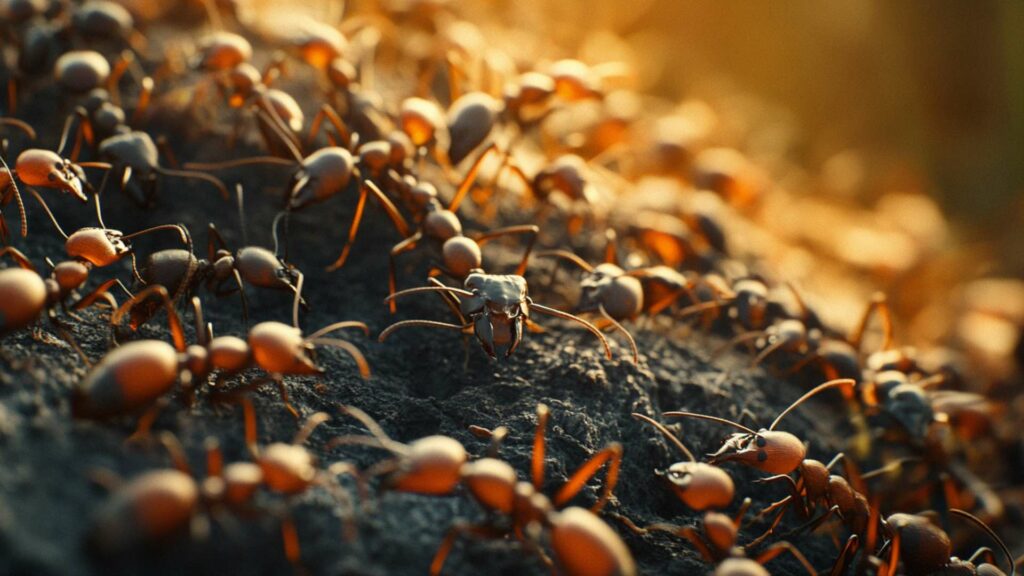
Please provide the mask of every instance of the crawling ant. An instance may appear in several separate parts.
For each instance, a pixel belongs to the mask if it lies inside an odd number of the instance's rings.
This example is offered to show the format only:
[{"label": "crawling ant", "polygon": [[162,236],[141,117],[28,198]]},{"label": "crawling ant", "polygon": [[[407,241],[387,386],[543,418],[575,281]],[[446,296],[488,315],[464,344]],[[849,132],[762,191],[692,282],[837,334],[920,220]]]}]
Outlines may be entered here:
[{"label": "crawling ant", "polygon": [[[278,256],[277,225],[283,215],[279,215],[273,225],[274,251],[259,246],[247,245],[233,251],[228,248],[227,244],[213,223],[209,224],[207,249],[208,255],[206,259],[197,259],[191,250],[172,249],[151,253],[135,280],[142,286],[163,285],[172,296],[172,300],[177,301],[184,295],[194,293],[197,287],[205,281],[207,290],[221,297],[238,292],[242,305],[243,321],[248,322],[249,306],[245,291],[246,283],[261,288],[297,293],[298,270]],[[136,326],[145,322],[150,312],[142,307],[135,307],[132,312],[132,325]],[[225,284],[234,281],[235,288],[224,288]],[[300,299],[300,305],[308,307],[304,299]],[[241,185],[237,189],[241,195]]]},{"label": "crawling ant", "polygon": [[689,526],[680,526],[664,523],[658,523],[643,527],[638,526],[626,517],[620,515],[616,516],[627,528],[640,535],[645,535],[655,532],[665,532],[684,538],[694,546],[705,561],[716,565],[715,576],[769,576],[762,565],[774,559],[784,552],[789,552],[812,576],[818,573],[803,554],[789,542],[784,541],[776,542],[754,557],[750,557],[747,548],[754,545],[738,546],[737,540],[742,519],[752,502],[747,497],[734,519],[722,513],[710,511],[704,514],[702,530]]},{"label": "crawling ant", "polygon": [[[431,436],[406,445],[390,439],[375,421],[360,410],[348,406],[345,412],[362,422],[372,436],[340,437],[331,442],[333,446],[358,443],[377,447],[390,451],[394,457],[373,468],[376,474],[388,473],[385,483],[390,489],[436,495],[448,495],[459,485],[463,485],[480,505],[506,522],[507,526],[492,524],[479,525],[460,523],[450,529],[433,559],[429,573],[438,576],[457,537],[465,534],[494,538],[513,535],[541,557],[548,566],[570,576],[629,576],[636,573],[636,566],[628,549],[617,534],[596,515],[609,500],[617,482],[622,450],[620,445],[612,443],[594,455],[575,472],[551,500],[543,494],[545,439],[549,410],[542,404],[537,407],[538,422],[534,437],[531,465],[531,482],[519,481],[515,469],[495,455],[468,462],[465,450],[459,442],[447,437]],[[606,462],[609,467],[599,500],[589,509],[572,506],[563,508],[585,485]],[[536,536],[535,528],[541,528],[549,537],[554,559],[548,558]],[[505,434],[495,429],[492,446],[494,450]]]},{"label": "crawling ant", "polygon": [[[392,248],[389,255],[389,296],[394,296],[397,287],[396,270],[396,257],[412,250],[426,241],[439,257],[440,264],[430,270],[430,277],[443,274],[459,281],[465,281],[468,276],[482,269],[482,245],[503,236],[523,235],[529,238],[522,258],[514,273],[520,277],[525,271],[540,229],[534,225],[522,225],[499,228],[471,237],[464,234],[461,222],[455,212],[454,203],[445,209],[438,198],[436,187],[425,182],[412,186],[410,194],[420,214],[420,227],[415,233],[407,237]],[[345,252],[331,268],[335,268],[344,262]],[[392,298],[388,303],[393,314],[397,308]]]},{"label": "crawling ant", "polygon": [[674,494],[688,507],[697,511],[703,511],[712,508],[723,508],[732,502],[735,488],[731,477],[720,467],[698,462],[690,450],[674,435],[660,423],[642,414],[633,413],[632,417],[647,423],[654,427],[689,460],[675,463],[670,466],[664,474]]},{"label": "crawling ant", "polygon": [[740,424],[726,419],[707,415],[679,411],[663,413],[664,417],[683,417],[707,420],[731,426],[742,431],[730,436],[716,452],[710,456],[708,463],[715,464],[734,461],[771,474],[788,474],[794,471],[805,461],[806,449],[803,443],[793,434],[775,429],[783,418],[806,401],[823,391],[844,386],[855,386],[855,381],[851,379],[836,379],[819,385],[796,400],[780,413],[768,428],[755,431]]},{"label": "crawling ant", "polygon": [[337,194],[346,190],[353,178],[359,182],[359,197],[345,247],[333,266],[336,267],[343,263],[358,232],[367,198],[370,194],[380,203],[398,232],[405,238],[409,235],[407,223],[393,203],[369,176],[367,167],[361,155],[358,163],[348,149],[336,146],[322,148],[303,158],[296,147],[291,146],[294,161],[273,157],[257,157],[219,163],[205,164],[192,163],[185,166],[203,170],[221,169],[260,163],[293,166],[297,167],[291,178],[285,205],[287,213],[327,200]]},{"label": "crawling ant", "polygon": [[173,346],[159,340],[138,340],[121,345],[108,354],[78,383],[73,393],[72,411],[79,418],[104,419],[150,407],[140,422],[137,434],[144,435],[162,407],[157,401],[173,389],[179,380],[189,400],[197,387],[215,370],[219,370],[218,383],[251,367],[261,368],[267,375],[245,385],[244,389],[253,389],[266,382],[274,382],[286,409],[298,420],[299,412],[290,404],[284,381],[285,375],[313,375],[323,373],[309,354],[317,345],[341,348],[354,358],[362,377],[369,378],[369,367],[361,352],[351,342],[328,335],[342,328],[359,328],[368,333],[366,325],[359,322],[345,321],[334,323],[304,337],[297,321],[302,281],[299,275],[293,307],[292,326],[273,321],[260,322],[249,330],[246,340],[233,336],[212,337],[212,328],[204,325],[202,311],[198,298],[192,297],[198,343],[187,347],[181,322],[166,288],[159,285],[147,287],[123,304],[110,319],[115,329],[133,306],[155,295],[162,301],[167,311]]},{"label": "crawling ant", "polygon": [[908,576],[930,576],[942,574],[960,574],[997,576],[1016,573],[1014,559],[1003,541],[981,520],[967,512],[957,509],[949,509],[950,514],[966,519],[980,528],[998,544],[1008,561],[1009,572],[1004,572],[993,563],[977,562],[986,555],[994,562],[993,552],[987,547],[980,548],[965,561],[952,556],[952,546],[949,536],[926,516],[898,513],[887,517],[881,525],[889,540],[882,550],[888,553],[885,560],[873,559],[880,562],[879,574],[895,576],[900,565]]},{"label": "crawling ant", "polygon": [[[70,159],[61,156],[68,142],[73,116],[69,116],[64,126],[57,152],[36,148],[27,149],[18,154],[13,171],[0,153],[0,163],[3,167],[3,179],[0,179],[0,205],[7,205],[13,198],[18,208],[21,225],[21,236],[27,236],[27,219],[21,194],[16,181],[21,181],[31,191],[34,187],[52,189],[68,194],[84,203],[89,202],[85,192],[95,193],[85,176],[84,168],[98,168],[110,171],[111,165],[107,162],[76,162],[79,147],[77,141]],[[6,243],[8,232],[6,222],[0,217],[0,238]],[[85,111],[77,111],[76,115],[83,115]]]},{"label": "crawling ant", "polygon": [[461,289],[437,284],[429,286],[407,289],[388,296],[387,301],[413,294],[425,292],[440,292],[461,324],[455,324],[425,320],[408,320],[396,322],[382,331],[378,340],[382,342],[396,330],[413,326],[458,330],[464,334],[473,333],[489,357],[496,358],[496,346],[506,346],[505,358],[511,356],[521,341],[524,326],[532,324],[529,315],[533,312],[573,321],[581,325],[599,339],[603,346],[608,359],[612,358],[611,349],[604,335],[590,323],[574,315],[535,303],[527,294],[527,284],[525,279],[518,275],[494,275],[481,272],[469,273]]},{"label": "crawling ant", "polygon": [[[343,503],[348,503],[347,496],[337,483],[332,484],[333,474],[353,472],[344,462],[325,471],[317,469],[314,458],[302,445],[319,424],[327,420],[327,415],[321,412],[308,417],[290,444],[274,443],[261,450],[255,443],[255,420],[250,404],[246,404],[246,434],[255,462],[235,462],[225,465],[218,443],[211,438],[206,443],[207,476],[201,481],[195,479],[183,448],[170,432],[162,432],[158,438],[171,455],[174,467],[146,472],[122,484],[118,482],[113,486],[114,494],[96,513],[89,543],[101,553],[110,554],[142,544],[159,544],[184,531],[191,530],[194,536],[205,537],[208,529],[207,516],[217,519],[224,511],[239,514],[251,512],[255,495],[260,488],[287,495],[295,494],[316,485],[325,485]],[[280,523],[285,554],[294,566],[300,565],[300,551],[297,531],[290,514],[284,513]]]}]

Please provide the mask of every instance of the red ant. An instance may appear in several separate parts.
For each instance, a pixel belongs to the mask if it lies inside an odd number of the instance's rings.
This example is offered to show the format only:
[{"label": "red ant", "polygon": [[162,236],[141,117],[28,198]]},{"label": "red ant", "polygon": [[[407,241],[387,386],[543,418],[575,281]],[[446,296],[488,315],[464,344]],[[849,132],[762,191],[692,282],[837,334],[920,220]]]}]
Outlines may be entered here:
[{"label": "red ant", "polygon": [[174,347],[160,340],[140,340],[121,345],[105,356],[75,387],[71,409],[77,417],[103,419],[151,407],[140,421],[137,435],[144,435],[162,407],[157,401],[171,390],[179,380],[190,401],[196,387],[203,382],[212,370],[220,370],[219,381],[255,366],[269,374],[245,385],[244,389],[252,389],[266,382],[274,382],[287,410],[298,419],[300,413],[290,404],[283,377],[287,375],[314,375],[323,372],[309,355],[316,345],[340,348],[353,357],[363,378],[370,377],[369,367],[361,352],[347,340],[327,336],[332,332],[345,328],[359,328],[368,334],[368,328],[361,322],[345,321],[333,323],[304,337],[297,319],[303,278],[300,274],[293,306],[292,326],[272,321],[259,323],[250,329],[246,340],[232,336],[212,337],[212,327],[204,325],[201,306],[197,297],[192,298],[198,343],[187,347],[182,324],[166,289],[159,285],[147,287],[122,305],[110,319],[115,329],[132,307],[154,295],[164,302]]},{"label": "red ant", "polygon": [[[990,561],[994,562],[994,555],[988,547],[979,549],[967,561],[952,557],[952,546],[948,535],[925,516],[897,513],[886,518],[882,525],[889,540],[883,547],[880,555],[888,554],[885,560],[872,558],[880,563],[879,574],[895,576],[901,564],[907,576],[932,576],[942,574],[963,574],[970,575],[1003,576],[1007,575],[993,563],[975,563],[987,555]],[[984,522],[967,512],[957,509],[949,509],[951,514],[968,520],[980,528],[998,544],[1007,559],[1011,576],[1015,573],[1014,559],[1003,541]]]},{"label": "red ant", "polygon": [[[359,409],[347,407],[345,412],[362,422],[372,436],[352,436],[335,438],[329,445],[365,444],[391,451],[393,458],[373,467],[373,474],[388,473],[386,485],[395,490],[436,495],[448,495],[459,485],[465,486],[476,501],[490,512],[508,520],[509,527],[458,523],[449,530],[431,564],[430,574],[438,576],[457,538],[464,534],[494,538],[512,535],[527,545],[553,570],[555,566],[569,576],[631,576],[637,572],[634,560],[619,536],[596,515],[610,499],[617,481],[622,448],[616,443],[612,443],[594,455],[575,472],[551,500],[542,493],[548,408],[542,404],[537,407],[538,421],[534,436],[531,466],[531,482],[518,481],[516,472],[508,463],[493,456],[467,463],[465,449],[454,439],[434,435],[406,445],[390,439],[375,421]],[[562,508],[577,494],[606,462],[609,466],[601,497],[590,509],[575,507]],[[536,539],[534,527],[541,528],[549,535],[555,561],[549,558]],[[503,428],[492,432],[475,426],[477,432],[492,437],[492,453],[496,450],[505,432]]]}]

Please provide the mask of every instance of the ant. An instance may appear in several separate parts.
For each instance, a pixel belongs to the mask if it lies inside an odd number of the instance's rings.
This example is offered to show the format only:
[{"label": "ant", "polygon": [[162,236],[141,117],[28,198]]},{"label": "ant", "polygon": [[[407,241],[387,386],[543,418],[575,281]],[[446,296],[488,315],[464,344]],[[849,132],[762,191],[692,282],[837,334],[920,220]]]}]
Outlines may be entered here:
[{"label": "ant", "polygon": [[908,576],[927,576],[950,573],[974,575],[1003,576],[1016,573],[1014,559],[1005,544],[991,528],[972,514],[958,509],[949,509],[950,514],[966,519],[980,528],[998,544],[1008,561],[1009,572],[1004,572],[992,563],[975,563],[987,555],[994,563],[994,556],[990,548],[984,547],[978,550],[965,561],[952,556],[952,546],[949,536],[926,516],[898,513],[887,517],[881,524],[889,539],[883,547],[881,555],[888,551],[887,560],[871,559],[880,562],[879,574],[895,576],[900,565]]},{"label": "ant", "polygon": [[[440,264],[429,271],[430,278],[442,273],[458,281],[465,281],[470,274],[482,270],[482,245],[503,236],[520,235],[529,236],[524,254],[515,271],[515,275],[522,276],[526,269],[530,255],[539,233],[539,228],[534,225],[522,225],[499,228],[471,237],[463,234],[462,224],[455,211],[457,207],[453,204],[446,209],[439,200],[436,188],[431,184],[424,182],[411,187],[410,196],[419,214],[420,226],[418,230],[394,246],[389,253],[389,297],[395,295],[397,286],[396,269],[396,257],[412,250],[425,240],[439,257]],[[348,252],[344,252],[330,269],[335,269],[343,263]],[[392,314],[396,311],[396,303],[391,299],[389,304]]]},{"label": "ant", "polygon": [[[286,201],[286,214],[313,204],[322,202],[347,189],[353,179],[358,180],[360,192],[345,248],[333,265],[332,269],[343,264],[358,231],[368,195],[372,195],[380,204],[401,236],[409,236],[408,225],[396,207],[369,175],[370,171],[361,154],[358,164],[349,149],[333,146],[322,148],[303,158],[297,147],[288,146],[295,161],[269,156],[248,158],[218,163],[191,163],[184,167],[204,170],[217,170],[253,164],[273,164],[297,167],[292,176]],[[354,140],[351,145],[358,144]]]},{"label": "ant", "polygon": [[642,414],[632,413],[632,417],[647,423],[654,427],[689,460],[672,464],[664,474],[674,494],[688,507],[697,511],[703,511],[712,508],[721,508],[729,505],[733,499],[735,488],[731,477],[719,467],[699,462],[685,445],[662,424]]},{"label": "ant", "polygon": [[[385,482],[391,489],[437,495],[448,495],[460,485],[464,486],[478,503],[490,512],[507,521],[507,526],[458,523],[450,529],[435,555],[430,568],[430,575],[438,576],[458,536],[465,534],[494,538],[512,535],[528,546],[552,569],[557,565],[562,572],[570,576],[620,575],[630,576],[636,573],[635,563],[628,549],[617,534],[596,515],[611,497],[618,478],[622,449],[618,443],[609,444],[581,465],[551,500],[541,492],[545,474],[546,429],[550,411],[544,404],[537,406],[538,421],[534,436],[531,464],[531,482],[519,481],[515,470],[506,462],[496,457],[497,448],[506,433],[503,427],[492,432],[475,426],[474,431],[491,436],[493,455],[467,463],[465,449],[455,440],[441,436],[433,436],[405,445],[390,439],[375,421],[362,411],[352,407],[345,407],[346,413],[360,421],[372,435],[335,438],[329,445],[364,444],[390,451],[394,457],[374,467],[373,473],[390,473]],[[609,463],[607,475],[599,500],[589,509],[572,506],[563,508],[585,485],[605,463]],[[538,528],[548,533],[555,560],[550,559],[541,547],[537,533]]]},{"label": "ant", "polygon": [[737,540],[742,520],[752,502],[748,497],[743,503],[734,519],[720,512],[707,511],[704,515],[701,530],[691,526],[680,526],[664,523],[658,523],[643,527],[638,526],[626,517],[620,515],[616,516],[625,526],[638,535],[645,535],[655,532],[665,532],[684,538],[694,546],[706,562],[717,565],[714,574],[718,576],[766,576],[770,574],[761,566],[785,552],[789,552],[812,576],[818,573],[803,554],[789,542],[784,541],[776,542],[755,557],[749,557],[747,549],[756,545],[737,546]]},{"label": "ant", "polygon": [[[27,220],[23,200],[16,181],[20,181],[31,191],[33,187],[53,189],[70,195],[83,203],[89,202],[85,192],[95,193],[85,176],[84,168],[97,168],[109,171],[112,166],[104,162],[76,162],[80,141],[76,141],[70,160],[61,155],[67,144],[74,115],[68,117],[63,129],[57,152],[36,148],[30,148],[21,152],[15,162],[13,171],[4,158],[6,150],[0,156],[0,164],[3,168],[3,179],[0,179],[0,206],[7,204],[13,199],[18,207],[22,238],[28,235]],[[7,223],[0,217],[0,240],[6,243],[8,235]],[[84,115],[84,110],[78,110],[75,115]]]},{"label": "ant", "polygon": [[[141,286],[162,285],[172,294],[172,300],[178,301],[182,295],[192,294],[199,285],[205,281],[207,289],[219,297],[239,292],[244,322],[248,322],[249,308],[245,290],[245,283],[262,288],[285,291],[295,294],[298,270],[278,256],[277,228],[283,212],[275,220],[272,226],[274,245],[273,251],[259,246],[246,245],[234,251],[229,250],[225,241],[213,223],[208,224],[208,258],[198,260],[191,250],[172,249],[152,253],[140,272],[136,273],[136,280]],[[132,313],[132,325],[137,326],[145,322],[151,311],[136,306]],[[236,288],[226,289],[222,286],[233,279]],[[306,301],[300,298],[300,305],[308,309]],[[241,184],[236,189],[241,199]]]},{"label": "ant", "polygon": [[496,346],[506,346],[505,358],[511,356],[520,343],[524,327],[532,323],[529,316],[533,312],[573,321],[581,325],[599,339],[603,346],[608,360],[612,358],[610,346],[602,333],[590,323],[572,314],[535,303],[528,295],[526,279],[519,275],[495,275],[477,271],[467,276],[461,289],[442,285],[435,281],[434,285],[407,289],[388,296],[386,302],[408,295],[425,292],[440,292],[453,313],[459,319],[460,325],[427,320],[407,320],[396,322],[382,331],[378,339],[381,343],[396,330],[414,326],[457,330],[465,334],[474,333],[486,353],[492,358],[496,358]]},{"label": "ant", "polygon": [[775,429],[783,418],[806,401],[825,390],[846,386],[851,387],[855,385],[855,381],[851,379],[837,379],[820,384],[796,400],[780,413],[768,428],[755,431],[738,423],[718,417],[682,411],[664,412],[663,417],[681,417],[703,419],[731,426],[742,431],[730,436],[716,452],[709,457],[708,464],[715,464],[734,461],[770,474],[789,474],[798,468],[806,459],[806,446],[793,434]]},{"label": "ant", "polygon": [[363,378],[370,378],[370,369],[362,353],[347,340],[327,336],[333,332],[346,328],[358,328],[368,333],[368,327],[361,322],[347,321],[333,323],[305,337],[299,327],[298,312],[303,278],[300,274],[293,304],[292,326],[272,320],[260,323],[250,329],[246,340],[233,336],[212,337],[212,326],[204,325],[201,305],[197,297],[192,298],[198,343],[187,347],[181,322],[166,288],[160,285],[147,287],[123,304],[110,319],[115,329],[132,307],[152,296],[158,297],[166,307],[173,346],[159,340],[138,340],[121,345],[108,354],[78,383],[73,393],[72,412],[77,418],[104,419],[150,407],[138,424],[137,436],[145,435],[162,408],[158,400],[169,392],[179,380],[190,403],[196,386],[206,380],[211,371],[219,370],[218,383],[251,367],[258,367],[269,374],[243,386],[251,390],[267,382],[275,382],[285,408],[298,420],[299,412],[290,404],[284,381],[285,375],[313,375],[323,373],[310,356],[315,345],[340,348],[353,357]]}]

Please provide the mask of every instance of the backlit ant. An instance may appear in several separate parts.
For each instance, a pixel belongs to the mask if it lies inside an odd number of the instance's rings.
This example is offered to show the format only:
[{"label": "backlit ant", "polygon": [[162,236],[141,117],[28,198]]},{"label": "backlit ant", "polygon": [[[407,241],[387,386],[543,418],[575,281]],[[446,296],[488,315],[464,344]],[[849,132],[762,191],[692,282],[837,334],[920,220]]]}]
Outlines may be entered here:
[{"label": "backlit ant", "polygon": [[378,338],[382,342],[396,330],[413,326],[457,330],[465,334],[474,333],[486,353],[492,358],[496,358],[496,347],[506,346],[505,356],[510,357],[521,341],[524,326],[531,322],[529,316],[531,312],[535,312],[577,322],[599,339],[603,346],[608,360],[612,358],[611,349],[604,335],[590,323],[574,315],[534,303],[527,293],[526,279],[518,275],[497,275],[474,272],[467,275],[462,289],[439,285],[407,289],[388,296],[387,301],[413,294],[425,292],[440,292],[461,324],[455,324],[425,320],[408,320],[396,322],[384,330]]},{"label": "backlit ant", "polygon": [[732,426],[742,431],[729,437],[717,452],[711,455],[708,462],[714,464],[734,461],[771,474],[788,474],[794,471],[805,461],[806,449],[803,443],[793,434],[775,429],[781,420],[793,410],[814,396],[826,390],[846,386],[853,387],[856,381],[850,379],[836,379],[819,385],[799,398],[779,414],[768,428],[755,431],[735,422],[717,417],[681,411],[665,412],[663,417],[682,417],[702,419]]},{"label": "backlit ant", "polygon": [[713,508],[724,508],[732,502],[735,489],[732,479],[724,470],[712,465],[698,462],[690,450],[674,435],[660,423],[642,414],[633,413],[632,417],[654,426],[660,433],[686,457],[688,461],[674,463],[665,471],[664,476],[675,495],[688,507],[698,512]]},{"label": "backlit ant", "polygon": [[[420,228],[412,235],[407,237],[392,248],[389,255],[389,297],[395,295],[397,287],[396,257],[412,250],[425,240],[439,257],[440,265],[431,269],[429,276],[443,274],[460,282],[465,281],[470,274],[482,270],[482,246],[489,241],[505,236],[518,235],[528,236],[526,250],[515,271],[516,275],[521,276],[525,271],[540,229],[534,225],[522,225],[499,228],[471,237],[463,234],[462,225],[452,206],[444,208],[433,185],[425,182],[411,187],[410,196],[420,215]],[[332,270],[344,262],[345,252],[331,268]],[[392,313],[397,309],[393,297],[388,302]]]},{"label": "backlit ant", "polygon": [[[439,576],[446,559],[457,538],[464,534],[495,538],[513,535],[541,557],[548,566],[570,576],[630,576],[636,573],[636,566],[628,549],[617,534],[596,515],[610,499],[618,478],[622,447],[615,442],[596,453],[575,472],[551,500],[541,492],[544,481],[545,436],[549,412],[545,405],[537,405],[538,422],[534,437],[531,465],[531,482],[519,481],[516,472],[508,463],[493,456],[468,462],[465,450],[459,442],[445,436],[431,436],[406,445],[391,440],[375,421],[360,410],[348,406],[346,412],[364,424],[372,436],[352,436],[335,438],[330,445],[365,444],[389,450],[394,457],[374,467],[372,473],[388,475],[384,482],[390,489],[435,495],[448,495],[459,485],[465,486],[480,505],[504,520],[507,525],[458,523],[451,528],[437,551],[430,568],[430,575]],[[563,508],[601,468],[607,462],[608,470],[599,500],[589,509],[573,506]],[[548,534],[554,558],[553,562],[542,549],[537,532],[538,528]],[[496,430],[492,438],[494,451],[505,433]]]},{"label": "backlit ant", "polygon": [[940,574],[955,574],[995,576],[1013,575],[1015,571],[1014,559],[1005,544],[984,522],[967,512],[957,509],[949,509],[951,514],[968,520],[978,526],[998,544],[1008,561],[1009,572],[1004,572],[992,563],[975,563],[985,556],[994,561],[992,551],[986,547],[980,549],[965,561],[952,556],[952,546],[949,536],[926,516],[898,513],[887,517],[883,523],[883,529],[889,539],[881,554],[886,558],[880,561],[879,575],[895,576],[900,565],[907,576],[936,576]]},{"label": "backlit ant", "polygon": [[340,348],[352,356],[363,378],[370,376],[369,367],[361,352],[349,341],[327,335],[342,328],[359,328],[368,333],[367,325],[350,321],[336,322],[304,337],[298,325],[298,312],[302,281],[300,274],[293,306],[293,325],[272,321],[259,323],[250,329],[246,340],[233,336],[212,337],[212,328],[203,324],[201,307],[198,298],[192,297],[198,343],[187,347],[182,324],[166,289],[159,285],[147,287],[122,305],[110,319],[115,329],[132,307],[152,296],[158,297],[165,305],[174,347],[160,340],[138,340],[121,345],[106,355],[77,385],[73,393],[72,410],[77,418],[104,419],[152,406],[140,422],[138,434],[145,434],[161,407],[156,401],[172,390],[179,380],[190,401],[196,386],[202,383],[213,370],[220,370],[219,381],[255,366],[269,374],[243,386],[249,390],[269,381],[275,383],[286,409],[298,419],[299,413],[289,402],[283,378],[287,375],[314,375],[323,372],[309,356],[315,345]]}]

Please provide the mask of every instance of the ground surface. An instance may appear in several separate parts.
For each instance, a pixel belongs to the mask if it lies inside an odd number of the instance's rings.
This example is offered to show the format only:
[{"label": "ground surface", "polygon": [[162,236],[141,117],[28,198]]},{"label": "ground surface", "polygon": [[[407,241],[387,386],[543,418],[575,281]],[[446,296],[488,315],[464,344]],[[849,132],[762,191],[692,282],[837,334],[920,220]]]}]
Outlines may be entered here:
[{"label": "ground surface", "polygon": [[[553,490],[595,451],[615,440],[625,445],[621,481],[610,509],[643,524],[664,521],[694,525],[699,519],[673,498],[654,474],[679,458],[654,431],[629,417],[635,411],[658,417],[663,410],[682,409],[737,419],[745,408],[766,423],[807,388],[747,370],[741,357],[707,363],[718,341],[700,331],[666,325],[632,326],[641,352],[639,367],[628,361],[628,350],[612,337],[615,360],[605,361],[589,334],[557,321],[539,320],[549,331],[530,335],[511,359],[494,362],[472,342],[467,365],[458,335],[410,329],[379,345],[374,336],[393,320],[411,318],[448,319],[446,309],[436,297],[409,298],[392,317],[381,300],[386,292],[386,248],[400,239],[373,205],[349,263],[337,273],[322,270],[337,254],[354,206],[351,190],[319,208],[295,215],[290,241],[291,260],[306,273],[310,311],[301,318],[307,332],[342,318],[367,322],[373,337],[350,337],[366,354],[374,373],[368,381],[360,379],[350,358],[332,349],[319,354],[325,377],[287,379],[293,402],[305,416],[320,410],[333,416],[308,443],[325,464],[346,458],[367,467],[385,455],[370,449],[323,449],[332,437],[362,430],[339,412],[339,405],[354,404],[375,417],[392,437],[405,442],[431,434],[448,434],[463,442],[472,455],[482,455],[487,445],[466,431],[470,424],[511,429],[501,453],[526,477],[537,402],[551,406],[546,488]],[[100,469],[126,477],[171,464],[159,444],[125,444],[135,418],[100,423],[71,420],[69,402],[71,388],[87,371],[74,353],[44,323],[38,336],[26,330],[3,339],[0,372],[0,574],[275,574],[288,572],[276,517],[223,518],[204,541],[184,536],[165,548],[110,558],[95,557],[85,544],[94,514],[108,496],[91,478]],[[482,520],[480,509],[463,493],[437,498],[383,492],[371,500],[369,511],[358,516],[358,537],[343,540],[339,507],[325,490],[314,490],[292,502],[302,546],[303,566],[313,574],[423,574],[446,531],[457,519]],[[169,180],[161,186],[156,207],[143,211],[111,186],[104,196],[105,223],[128,232],[156,224],[183,222],[194,232],[198,254],[205,254],[206,224],[213,220],[235,247],[242,242],[235,208],[205,187]],[[175,400],[158,420],[154,429],[171,431],[184,443],[197,476],[204,472],[203,442],[209,435],[219,440],[229,461],[245,459],[241,409],[211,404],[204,389],[192,409]],[[450,574],[544,574],[544,567],[512,541],[471,541],[458,544],[445,569]],[[280,206],[288,170],[270,168],[223,174],[228,182],[240,179],[246,184],[250,242],[270,246],[269,224]],[[687,543],[667,536],[639,538],[622,531],[644,574],[688,574],[709,569]],[[787,419],[787,430],[813,439],[810,454],[825,460],[842,447],[842,431],[834,424],[843,418],[832,398],[823,398]],[[270,385],[255,395],[261,443],[289,440],[298,428]],[[30,237],[15,242],[43,270],[45,256],[59,260],[64,248],[38,208],[29,199]],[[94,361],[107,350],[109,332],[104,313],[86,312],[84,322],[70,321],[76,339]],[[237,298],[219,299],[199,291],[216,334],[245,335]],[[287,295],[249,290],[253,321],[289,321],[291,302]],[[684,440],[697,454],[713,451],[730,430],[696,421],[683,425]],[[47,193],[65,229],[95,224],[91,209]],[[739,496],[754,497],[756,510],[782,494],[750,484],[756,473],[729,465]],[[224,157],[224,145],[217,139],[196,138],[175,146],[184,159]],[[827,537],[803,538],[799,544],[819,570],[829,567],[837,552]],[[576,279],[563,274],[554,290],[533,289],[536,301],[563,307]],[[420,284],[427,267],[423,253],[408,257],[400,276],[404,287]],[[57,105],[55,94],[44,91],[26,104],[25,118],[42,118]],[[174,245],[166,235],[138,241],[139,255]],[[500,247],[487,252],[488,265],[499,271],[512,252]],[[143,337],[167,338],[163,316],[143,329]],[[596,497],[599,483],[593,480],[573,503],[588,506]],[[39,124],[43,146],[54,147],[58,127]],[[786,557],[769,564],[775,573],[797,573],[796,564]],[[94,279],[130,278],[124,267],[94,272]],[[232,382],[242,383],[257,375],[254,371]],[[268,507],[280,501],[267,496]]]}]

